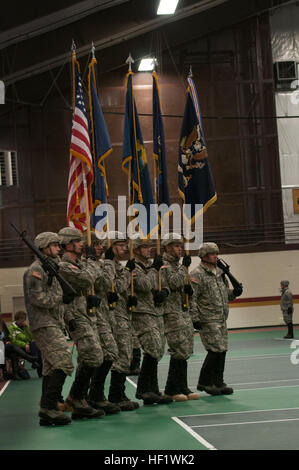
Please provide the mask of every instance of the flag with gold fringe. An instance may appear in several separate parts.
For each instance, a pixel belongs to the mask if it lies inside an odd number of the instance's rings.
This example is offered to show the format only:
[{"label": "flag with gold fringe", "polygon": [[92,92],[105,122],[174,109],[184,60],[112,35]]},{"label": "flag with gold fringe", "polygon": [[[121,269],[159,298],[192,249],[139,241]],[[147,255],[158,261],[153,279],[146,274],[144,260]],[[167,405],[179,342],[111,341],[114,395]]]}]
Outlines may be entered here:
[{"label": "flag with gold fringe", "polygon": [[[203,128],[198,98],[194,82],[190,75],[187,80],[188,84],[187,97],[180,138],[178,165],[178,186],[179,194],[184,204],[190,205],[190,212],[187,216],[192,224],[196,217],[204,213],[210,205],[214,203],[217,198],[208,158],[208,153]],[[202,204],[202,209],[197,210],[196,205]]]},{"label": "flag with gold fringe", "polygon": [[109,193],[107,179],[105,164],[105,160],[112,151],[111,143],[98,95],[97,60],[93,57],[89,65],[88,84],[90,115],[90,139],[93,158],[94,174],[94,180],[92,188],[93,206],[93,210],[91,216],[91,227],[99,232],[107,231],[107,211],[103,211],[100,215],[96,209],[102,204],[106,204]]},{"label": "flag with gold fringe", "polygon": [[[127,75],[125,114],[123,151],[122,160],[122,168],[125,173],[131,177],[129,182],[130,186],[130,194],[131,204],[134,204],[138,213],[138,229],[140,234],[143,238],[150,237],[157,227],[157,220],[155,212],[151,207],[154,203],[151,183],[147,159],[140,126],[138,114],[134,97],[132,82],[133,72],[129,71]],[[140,205],[143,205],[144,213],[141,209]]]}]

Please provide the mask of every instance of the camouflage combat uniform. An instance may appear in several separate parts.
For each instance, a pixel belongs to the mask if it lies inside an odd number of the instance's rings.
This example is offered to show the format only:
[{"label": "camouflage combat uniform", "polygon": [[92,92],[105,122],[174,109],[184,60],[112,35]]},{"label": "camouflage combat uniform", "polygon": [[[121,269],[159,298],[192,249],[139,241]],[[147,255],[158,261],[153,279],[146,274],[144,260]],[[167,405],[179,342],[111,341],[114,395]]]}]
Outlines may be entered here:
[{"label": "camouflage combat uniform", "polygon": [[149,269],[152,263],[150,260],[146,265],[136,260],[136,274],[134,278],[134,291],[138,301],[137,307],[133,310],[133,327],[137,334],[139,341],[144,352],[149,354],[159,361],[162,357],[164,352],[165,342],[163,312],[163,307],[155,307],[153,299],[152,289],[158,289],[158,275],[156,269]]},{"label": "camouflage combat uniform", "polygon": [[195,326],[199,330],[202,342],[207,352],[205,359],[202,365],[198,381],[197,389],[205,391],[211,395],[228,395],[233,393],[233,389],[227,386],[224,380],[224,372],[226,356],[228,345],[227,319],[229,311],[229,301],[234,300],[238,296],[242,294],[242,287],[238,288],[230,289],[224,273],[221,269],[216,266],[219,249],[215,243],[211,242],[206,242],[199,248],[199,256],[202,260],[198,267],[190,273],[191,282],[194,292],[191,302],[190,312]]},{"label": "camouflage combat uniform", "polygon": [[65,327],[64,322],[62,298],[62,290],[59,283],[55,277],[51,280],[51,285],[48,284],[49,278],[48,274],[43,269],[41,262],[37,259],[31,265],[24,274],[24,295],[26,308],[31,332],[37,345],[41,351],[43,362],[43,376],[49,376],[55,369],[62,369],[67,375],[71,375],[74,369],[71,354],[64,332]]},{"label": "camouflage combat uniform", "polygon": [[201,325],[200,334],[202,342],[206,350],[210,350],[216,352],[220,352],[227,351],[228,347],[227,319],[229,311],[229,301],[236,299],[232,289],[229,289],[228,285],[223,276],[223,271],[217,267],[213,270],[210,269],[201,262],[198,267],[190,273],[191,284],[194,290],[194,294],[191,300],[191,315],[193,321],[199,321]]},{"label": "camouflage combat uniform", "polygon": [[293,297],[292,293],[289,288],[289,281],[285,280],[281,281],[281,299],[280,304],[281,310],[283,314],[283,318],[288,328],[288,330],[287,335],[283,337],[287,339],[291,339],[294,337],[293,330],[293,313],[294,309],[293,304]]},{"label": "camouflage combat uniform", "polygon": [[168,374],[165,389],[165,394],[172,397],[174,401],[198,400],[200,395],[191,391],[188,386],[187,373],[188,364],[187,360],[193,352],[194,330],[188,308],[184,307],[186,295],[185,297],[184,287],[187,283],[186,282],[187,267],[181,263],[179,259],[165,252],[163,256],[164,265],[161,269],[163,282],[170,292],[164,303],[164,315],[165,333],[167,341],[169,347],[170,359]]},{"label": "camouflage combat uniform", "polygon": [[87,309],[86,298],[92,285],[95,281],[99,270],[95,261],[91,260],[82,261],[78,259],[74,262],[67,254],[64,254],[59,265],[61,273],[77,292],[75,299],[66,308],[67,312],[66,315],[69,319],[73,318],[76,322],[76,329],[71,335],[76,345],[78,355],[77,359],[78,363],[84,362],[88,367],[97,367],[101,365],[103,361],[103,352],[98,337],[96,329],[96,316],[94,311],[88,312]]},{"label": "camouflage combat uniform", "polygon": [[[282,288],[281,292],[281,296],[280,307],[283,314],[283,318],[286,324],[292,323],[293,318],[293,296],[291,291],[288,286],[286,286]],[[292,311],[290,314],[291,309]]]},{"label": "camouflage combat uniform", "polygon": [[128,373],[132,359],[133,343],[132,318],[132,312],[127,307],[128,298],[131,280],[131,276],[128,270],[126,270],[120,262],[115,261],[116,274],[115,283],[115,290],[119,297],[114,309],[115,329],[114,337],[118,348],[118,358],[113,362],[112,369],[121,373]]},{"label": "camouflage combat uniform", "polygon": [[164,315],[165,333],[169,349],[170,355],[177,359],[188,359],[193,352],[193,340],[194,330],[189,311],[182,308],[185,301],[184,286],[186,280],[187,268],[179,263],[179,260],[168,254],[164,253],[163,257],[165,268],[163,267],[161,271],[163,280],[170,291],[170,295],[166,300],[164,304]]},{"label": "camouflage combat uniform", "polygon": [[96,324],[99,337],[105,360],[112,361],[117,360],[118,354],[118,350],[116,342],[114,338],[115,324],[115,319],[114,310],[109,308],[107,296],[107,293],[112,290],[112,286],[115,276],[115,262],[108,260],[99,260],[97,262],[99,266],[98,274],[94,286],[96,295],[101,298],[101,302],[100,306],[96,308]]}]

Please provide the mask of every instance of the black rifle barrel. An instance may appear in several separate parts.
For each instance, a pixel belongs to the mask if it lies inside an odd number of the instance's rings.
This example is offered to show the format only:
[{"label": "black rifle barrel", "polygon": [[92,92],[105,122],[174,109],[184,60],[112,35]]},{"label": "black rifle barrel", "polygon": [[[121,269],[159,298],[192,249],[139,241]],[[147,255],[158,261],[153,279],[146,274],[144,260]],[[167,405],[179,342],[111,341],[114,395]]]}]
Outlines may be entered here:
[{"label": "black rifle barrel", "polygon": [[50,262],[48,258],[37,248],[31,240],[26,237],[26,231],[21,232],[17,229],[13,223],[10,224],[18,234],[23,241],[33,252],[42,263],[44,270],[49,274],[56,277],[62,289],[64,294],[69,294],[76,295],[75,289],[59,274],[58,270],[54,264]]}]

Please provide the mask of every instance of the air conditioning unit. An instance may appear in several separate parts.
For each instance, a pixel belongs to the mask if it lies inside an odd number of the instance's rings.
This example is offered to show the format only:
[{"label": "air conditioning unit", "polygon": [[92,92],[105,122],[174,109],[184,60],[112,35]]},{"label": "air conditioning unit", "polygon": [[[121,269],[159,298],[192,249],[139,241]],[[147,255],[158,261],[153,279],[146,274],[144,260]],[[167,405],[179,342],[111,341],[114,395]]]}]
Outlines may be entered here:
[{"label": "air conditioning unit", "polygon": [[293,83],[298,80],[298,66],[296,61],[282,61],[274,63],[274,72],[276,89],[283,90],[289,90],[294,89],[298,87],[298,83]]}]

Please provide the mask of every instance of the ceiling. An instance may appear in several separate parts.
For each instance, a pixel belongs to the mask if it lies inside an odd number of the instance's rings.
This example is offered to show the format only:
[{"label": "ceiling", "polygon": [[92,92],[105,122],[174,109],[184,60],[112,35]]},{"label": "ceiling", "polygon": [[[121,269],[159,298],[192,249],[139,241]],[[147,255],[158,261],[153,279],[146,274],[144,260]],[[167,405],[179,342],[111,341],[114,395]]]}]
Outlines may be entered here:
[{"label": "ceiling", "polygon": [[252,15],[289,2],[285,0],[213,0],[180,0],[175,15],[156,16],[158,0],[51,0],[51,2],[38,2],[32,0],[24,2],[6,2],[3,15],[0,19],[0,78],[5,83],[7,103],[27,103],[44,104],[51,88],[61,86],[66,79],[69,83],[72,39],[76,43],[77,57],[86,62],[90,54],[92,40],[95,45],[97,58],[101,65],[101,72],[110,71],[126,66],[125,61],[130,51],[136,60],[136,65],[141,57],[148,54],[155,49],[153,34],[159,32],[165,38],[161,47],[174,48],[181,44],[240,21]]}]

